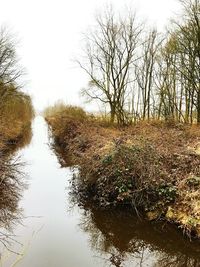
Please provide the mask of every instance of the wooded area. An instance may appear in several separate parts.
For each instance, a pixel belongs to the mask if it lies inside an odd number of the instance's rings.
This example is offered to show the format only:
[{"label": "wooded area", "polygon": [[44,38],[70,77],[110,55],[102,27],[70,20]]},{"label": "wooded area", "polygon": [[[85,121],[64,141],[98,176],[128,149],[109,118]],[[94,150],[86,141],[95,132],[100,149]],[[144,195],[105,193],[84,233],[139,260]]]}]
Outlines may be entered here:
[{"label": "wooded area", "polygon": [[198,0],[180,0],[182,8],[182,16],[172,21],[166,34],[160,33],[155,29],[148,29],[144,23],[139,23],[135,14],[131,12],[122,16],[116,15],[112,8],[108,9],[102,14],[96,17],[96,24],[86,36],[85,55],[83,59],[78,61],[79,65],[89,76],[89,82],[87,87],[82,90],[82,94],[86,95],[89,100],[97,100],[107,108],[109,108],[110,121],[120,124],[127,124],[143,120],[155,119],[189,123],[200,123],[200,4]]}]

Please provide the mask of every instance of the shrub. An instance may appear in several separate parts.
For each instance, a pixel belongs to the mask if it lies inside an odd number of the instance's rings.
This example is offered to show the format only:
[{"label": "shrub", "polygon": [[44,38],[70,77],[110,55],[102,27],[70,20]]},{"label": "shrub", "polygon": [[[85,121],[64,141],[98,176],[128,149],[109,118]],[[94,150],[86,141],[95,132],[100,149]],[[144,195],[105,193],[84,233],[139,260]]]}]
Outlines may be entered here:
[{"label": "shrub", "polygon": [[135,140],[135,144],[131,146],[124,144],[116,144],[109,154],[103,155],[101,159],[97,156],[92,155],[89,161],[89,157],[81,159],[79,178],[76,179],[80,182],[80,187],[87,187],[90,192],[92,191],[94,200],[99,201],[101,206],[114,205],[122,203],[123,204],[131,204],[136,208],[152,208],[153,204],[159,199],[161,200],[165,198],[168,202],[173,202],[175,198],[175,194],[174,187],[166,184],[169,180],[165,171],[161,156],[160,156],[155,147],[151,145],[148,141],[140,139],[142,140]]}]

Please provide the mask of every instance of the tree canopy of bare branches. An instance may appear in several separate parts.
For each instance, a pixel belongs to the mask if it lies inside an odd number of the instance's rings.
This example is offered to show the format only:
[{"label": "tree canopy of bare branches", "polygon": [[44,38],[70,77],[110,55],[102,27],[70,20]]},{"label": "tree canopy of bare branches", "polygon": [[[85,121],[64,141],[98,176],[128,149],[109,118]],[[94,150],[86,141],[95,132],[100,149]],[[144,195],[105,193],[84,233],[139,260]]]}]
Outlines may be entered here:
[{"label": "tree canopy of bare branches", "polygon": [[139,43],[139,38],[142,28],[136,21],[135,15],[131,14],[125,18],[119,17],[115,15],[112,9],[110,9],[104,14],[96,17],[96,29],[88,34],[87,39],[85,54],[86,52],[86,62],[78,62],[82,69],[84,69],[89,76],[89,82],[88,87],[83,92],[92,99],[96,99],[110,106],[111,122],[114,122],[115,118],[120,123],[124,123],[125,119],[125,114],[124,110],[127,96],[130,91],[130,84],[132,80],[131,71],[138,58],[138,54],[137,51]]},{"label": "tree canopy of bare branches", "polygon": [[164,34],[158,33],[156,29],[145,30],[144,24],[139,23],[136,19],[136,15],[130,12],[125,16],[117,16],[112,8],[107,10],[96,18],[96,26],[86,35],[85,54],[84,59],[78,61],[81,68],[88,74],[89,78],[88,87],[81,91],[91,100],[97,100],[101,103],[109,107],[110,119],[113,124],[114,121],[120,124],[125,124],[140,119],[145,120],[149,120],[153,118],[190,123],[196,122],[200,125],[200,4],[198,0],[179,0],[182,7],[182,13],[180,18],[177,17],[171,24],[171,29]]}]

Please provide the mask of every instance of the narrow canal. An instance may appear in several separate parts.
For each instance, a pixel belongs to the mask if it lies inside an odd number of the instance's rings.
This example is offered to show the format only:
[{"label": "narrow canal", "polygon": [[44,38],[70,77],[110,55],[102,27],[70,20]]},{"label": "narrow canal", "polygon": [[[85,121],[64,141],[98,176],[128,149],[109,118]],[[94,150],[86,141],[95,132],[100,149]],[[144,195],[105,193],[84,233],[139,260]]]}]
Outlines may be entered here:
[{"label": "narrow canal", "polygon": [[[69,186],[72,175],[70,168],[61,168],[57,158],[49,146],[48,133],[47,125],[42,117],[37,116],[33,124],[33,137],[29,146],[19,152],[26,163],[24,170],[28,178],[28,188],[24,190],[22,199],[19,204],[23,217],[20,223],[15,223],[12,228],[14,241],[9,244],[10,252],[2,245],[0,267],[85,267],[108,266],[126,267],[127,266],[187,266],[200,266],[200,245],[186,241],[182,236],[175,228],[154,223],[153,225],[147,222],[143,222],[134,216],[114,211],[110,212],[93,210],[84,210],[76,206],[72,207],[69,195]],[[11,252],[16,251],[18,254]]]}]

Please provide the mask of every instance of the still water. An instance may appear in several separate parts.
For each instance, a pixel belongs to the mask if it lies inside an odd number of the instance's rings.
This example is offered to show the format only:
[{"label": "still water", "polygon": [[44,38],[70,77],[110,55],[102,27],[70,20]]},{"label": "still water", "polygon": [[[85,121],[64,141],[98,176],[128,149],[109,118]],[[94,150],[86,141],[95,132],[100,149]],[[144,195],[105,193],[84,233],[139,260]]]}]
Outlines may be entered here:
[{"label": "still water", "polygon": [[154,267],[161,266],[185,266],[187,267],[200,266],[200,244],[195,242],[191,242],[184,240],[183,236],[173,227],[156,223],[153,225],[147,222],[143,222],[134,216],[117,211],[108,212],[91,209],[84,210],[75,205],[72,209],[69,194],[69,187],[72,174],[70,168],[61,168],[55,155],[48,145],[48,131],[44,118],[37,116],[33,124],[33,137],[29,146],[19,152],[26,163],[24,170],[28,177],[28,188],[24,190],[22,199],[19,204],[23,217],[20,223],[15,223],[12,228],[14,241],[9,244],[9,249],[19,253],[16,254],[2,247],[1,251],[0,264],[1,267],[81,267],[114,266],[120,267],[149,266]]}]

